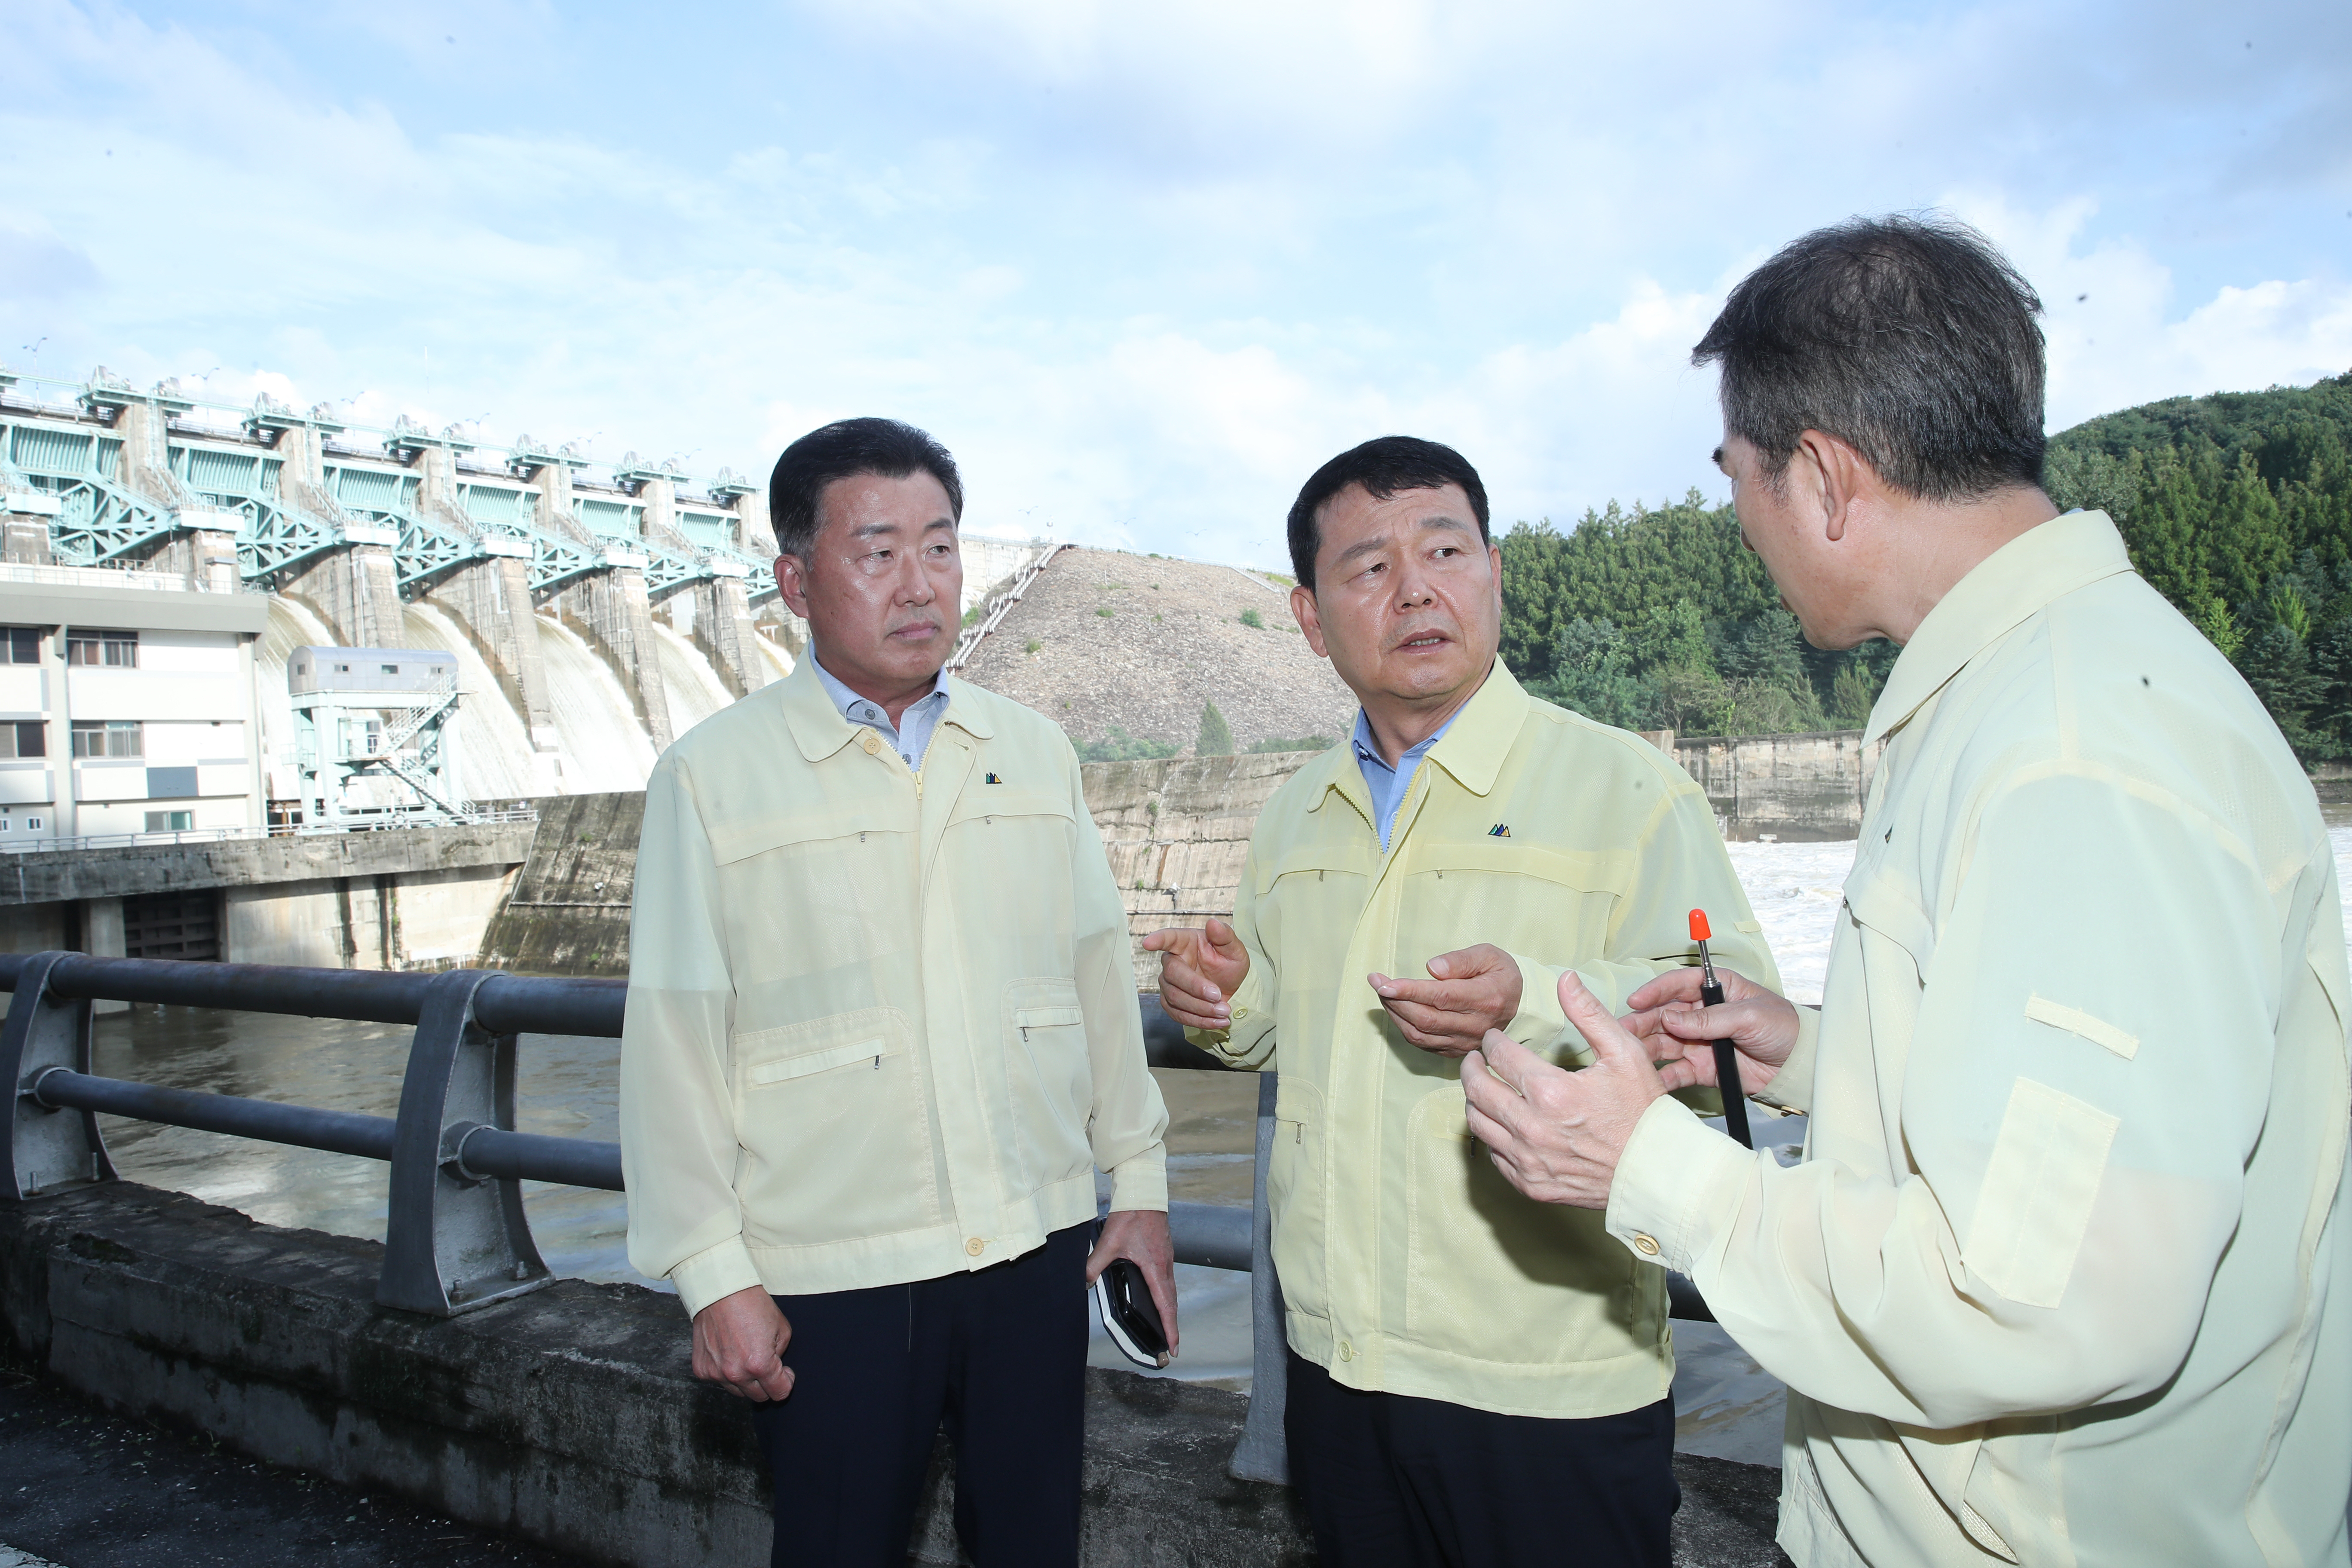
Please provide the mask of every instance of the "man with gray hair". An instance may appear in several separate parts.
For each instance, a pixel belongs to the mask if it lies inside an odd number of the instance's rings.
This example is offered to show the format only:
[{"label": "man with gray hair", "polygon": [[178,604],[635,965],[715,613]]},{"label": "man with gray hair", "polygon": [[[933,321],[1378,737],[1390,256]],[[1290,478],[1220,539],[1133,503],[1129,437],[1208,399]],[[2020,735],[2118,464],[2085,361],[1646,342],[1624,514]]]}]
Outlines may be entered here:
[{"label": "man with gray hair", "polygon": [[[1884,740],[1818,1011],[1725,973],[1728,1002],[1705,1007],[1695,971],[1675,971],[1634,993],[1622,1025],[1568,975],[1560,1002],[1598,1060],[1570,1075],[1494,1033],[1463,1069],[1471,1130],[1522,1193],[1595,1211],[1637,1258],[1690,1273],[1725,1329],[1790,1389],[1780,1541],[1799,1564],[2345,1564],[2352,1451],[2352,1252],[2336,1228],[2347,1176],[2347,1017],[2352,997],[2334,858],[2310,782],[2263,707],[2221,654],[2136,573],[2114,522],[2098,511],[2060,514],[2042,490],[2044,363],[2036,298],[1984,239],[1955,222],[1901,218],[1853,222],[1800,238],[1738,287],[1696,353],[1722,366],[1723,447],[1740,525],[1815,646],[1838,649],[1885,636],[1904,647],[1871,716],[1864,746]],[[1667,1090],[1716,1080],[1710,1040],[1735,1042],[1743,1089],[1811,1116],[1803,1160],[1790,1169],[1706,1128]]]}]

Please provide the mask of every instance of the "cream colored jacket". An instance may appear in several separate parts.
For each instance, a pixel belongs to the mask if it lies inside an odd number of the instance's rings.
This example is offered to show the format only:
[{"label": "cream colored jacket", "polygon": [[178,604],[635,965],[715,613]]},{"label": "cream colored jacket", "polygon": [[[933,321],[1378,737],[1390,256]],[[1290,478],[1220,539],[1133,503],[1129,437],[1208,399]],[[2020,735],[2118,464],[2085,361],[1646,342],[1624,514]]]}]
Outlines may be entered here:
[{"label": "cream colored jacket", "polygon": [[1426,1397],[1500,1413],[1559,1417],[1616,1415],[1664,1398],[1673,1375],[1664,1277],[1605,1236],[1601,1215],[1534,1203],[1516,1194],[1468,1135],[1456,1062],[1414,1047],[1394,1028],[1366,980],[1370,972],[1424,978],[1429,958],[1485,941],[1513,953],[1524,978],[1522,1010],[1507,1032],[1557,1059],[1589,1060],[1557,1005],[1556,980],[1570,966],[1612,1007],[1635,987],[1692,955],[1686,916],[1695,905],[1709,910],[1719,960],[1776,984],[1774,970],[1702,792],[1673,763],[1639,739],[1530,698],[1499,662],[1408,782],[1384,855],[1360,764],[1344,742],[1307,764],[1275,794],[1256,825],[1236,902],[1234,926],[1252,956],[1228,1031],[1192,1037],[1237,1066],[1279,1069],[1277,1124],[1267,1179],[1289,1345],[1346,1386]]},{"label": "cream colored jacket", "polygon": [[824,1292],[929,1278],[1006,1261],[1096,1214],[1095,1168],[1112,1173],[1116,1208],[1164,1209],[1164,1106],[1145,1063],[1126,918],[1081,789],[1079,764],[1063,731],[1038,713],[957,679],[919,776],[872,730],[844,720],[803,663],[797,671],[699,723],[664,754],[648,783],[635,887],[619,1106],[633,1267],[673,1280],[688,1312],[754,1284],[776,1293]]},{"label": "cream colored jacket", "polygon": [[2078,511],[2034,529],[1979,564],[1920,624],[1870,720],[1887,737],[1829,963],[1824,1005],[1773,1089],[1812,1117],[1803,1163],[1782,1170],[1661,1101],[1640,1122],[1615,1175],[1611,1232],[1692,1275],[1730,1334],[1791,1389],[1780,1541],[1804,1568],[1911,1564],[2343,1564],[2352,1466],[2352,1253],[2339,1235],[2347,1122],[2347,952],[2334,861],[2310,784],[2258,702],[2217,651],[2136,574],[2108,519]]}]

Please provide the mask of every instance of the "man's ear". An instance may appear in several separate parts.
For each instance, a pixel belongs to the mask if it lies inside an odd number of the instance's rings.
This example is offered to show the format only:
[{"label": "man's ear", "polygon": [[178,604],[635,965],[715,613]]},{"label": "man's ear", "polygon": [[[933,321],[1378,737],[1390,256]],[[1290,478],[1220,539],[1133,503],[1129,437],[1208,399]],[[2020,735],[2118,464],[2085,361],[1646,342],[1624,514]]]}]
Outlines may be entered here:
[{"label": "man's ear", "polygon": [[1848,442],[1823,432],[1809,429],[1801,434],[1797,452],[1790,467],[1789,480],[1797,481],[1801,471],[1805,497],[1818,506],[1825,537],[1833,543],[1843,540],[1852,520],[1855,501],[1865,499],[1877,476],[1866,458]]},{"label": "man's ear", "polygon": [[1328,658],[1319,617],[1319,610],[1312,589],[1303,584],[1293,587],[1290,595],[1290,606],[1295,618],[1313,652],[1318,657]]},{"label": "man's ear", "polygon": [[774,574],[781,597],[794,615],[803,621],[810,620],[805,562],[789,552],[778,554],[774,563]]}]

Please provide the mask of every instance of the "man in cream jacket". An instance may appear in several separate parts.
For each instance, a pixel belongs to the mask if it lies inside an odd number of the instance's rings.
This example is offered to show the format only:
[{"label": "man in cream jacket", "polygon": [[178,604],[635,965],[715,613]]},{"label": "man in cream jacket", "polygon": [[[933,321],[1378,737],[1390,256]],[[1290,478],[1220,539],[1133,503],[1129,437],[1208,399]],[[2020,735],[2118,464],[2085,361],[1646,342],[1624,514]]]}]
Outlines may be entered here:
[{"label": "man in cream jacket", "polygon": [[1496,1026],[1538,1050],[1581,1049],[1558,1007],[1554,983],[1569,966],[1619,997],[1689,958],[1688,910],[1708,909],[1728,955],[1768,980],[1773,969],[1701,791],[1672,761],[1641,740],[1532,698],[1497,658],[1502,583],[1481,479],[1458,452],[1432,441],[1386,436],[1339,455],[1307,479],[1289,517],[1295,615],[1362,704],[1354,739],[1303,766],[1271,799],[1255,829],[1233,921],[1152,933],[1145,945],[1163,952],[1162,1002],[1201,1044],[1237,1066],[1278,1071],[1276,1127],[1267,1180],[1289,1354],[1285,1421],[1292,1479],[1301,1487],[1323,1562],[1334,1568],[1531,1568],[1569,1560],[1600,1568],[1666,1568],[1674,1509],[1672,1357],[1664,1276],[1633,1260],[1592,1216],[1544,1208],[1513,1194],[1463,1135],[1464,1101],[1454,1062]]},{"label": "man in cream jacket", "polygon": [[[957,1454],[956,1531],[981,1568],[1076,1563],[1087,1284],[1115,1257],[1139,1263],[1174,1338],[1172,1262],[1165,1215],[1164,1109],[1145,1061],[1125,918],[1066,736],[1046,718],[941,673],[959,628],[961,483],[951,458],[926,434],[893,421],[858,418],[821,428],[786,448],[770,484],[782,596],[810,625],[811,647],[795,672],[699,724],[665,754],[649,781],[636,878],[620,1104],[632,1264],[673,1282],[693,1321],[695,1372],[750,1399],[775,1489],[775,1564],[874,1568],[904,1563],[919,1486],[942,1424]],[[1097,1166],[1111,1174],[1113,1212],[1090,1252]]]},{"label": "man in cream jacket", "polygon": [[[1743,529],[1817,647],[1888,637],[1904,647],[1871,716],[1865,744],[1884,739],[1818,1012],[1727,979],[1729,1003],[1704,1009],[1682,975],[1637,992],[1629,1029],[1565,983],[1562,1004],[1600,1059],[1563,1075],[1495,1034],[1465,1067],[1471,1130],[1522,1192],[1600,1214],[1635,1258],[1688,1271],[1729,1333],[1790,1388],[1780,1541],[1801,1568],[1864,1564],[2343,1565],[2352,1467],[2352,1252],[2340,1234],[2347,1122],[2347,963],[2334,859],[2310,784],[2262,706],[2218,650],[2141,579],[2104,513],[2057,511],[2042,491],[2043,350],[2032,292],[1980,237],[1955,224],[1900,218],[1853,222],[1801,238],[1736,289],[1698,353],[1721,363],[1725,468]],[[1711,1038],[1736,1041],[1746,1089],[1811,1115],[1803,1161],[1788,1170],[1702,1126],[1664,1093],[1713,1079]]]}]

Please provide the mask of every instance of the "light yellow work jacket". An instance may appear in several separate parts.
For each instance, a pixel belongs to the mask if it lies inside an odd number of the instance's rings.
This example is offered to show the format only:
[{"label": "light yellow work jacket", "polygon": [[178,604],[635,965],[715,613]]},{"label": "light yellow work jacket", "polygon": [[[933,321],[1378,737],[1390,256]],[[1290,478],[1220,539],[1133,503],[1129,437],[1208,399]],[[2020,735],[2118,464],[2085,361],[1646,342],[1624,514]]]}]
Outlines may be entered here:
[{"label": "light yellow work jacket", "polygon": [[958,679],[918,775],[871,728],[848,723],[803,663],[798,670],[698,724],[665,753],[648,782],[635,883],[619,1105],[632,1266],[673,1281],[689,1313],[741,1288],[804,1294],[895,1283],[982,1268],[1019,1256],[1096,1213],[1095,1168],[1112,1173],[1116,1208],[1164,1209],[1164,1107],[1145,1061],[1126,920],[1066,735],[1042,715]]},{"label": "light yellow work jacket", "polygon": [[1804,1161],[1790,1170],[1744,1152],[1665,1100],[1644,1115],[1616,1172],[1610,1230],[1693,1276],[1727,1331],[1791,1389],[1780,1541],[1803,1568],[2011,1563],[2100,1568],[2344,1563],[2352,1458],[2352,1256],[2340,1235],[2347,1128],[2347,955],[2334,860],[2311,785],[2260,704],[2221,656],[2137,574],[2105,514],[2074,512],[2032,530],[1977,566],[1921,622],[1871,716],[1871,736],[1887,735],[1827,970],[1825,994],[1772,1096],[1812,1113]]},{"label": "light yellow work jacket", "polygon": [[1590,1061],[1557,1005],[1557,978],[1570,966],[1612,1006],[1654,975],[1689,959],[1688,910],[1708,910],[1719,959],[1777,986],[1777,977],[1703,794],[1673,763],[1641,740],[1530,698],[1500,662],[1412,775],[1384,854],[1360,765],[1346,743],[1311,761],[1280,788],[1258,819],[1236,901],[1234,926],[1252,956],[1228,1031],[1192,1037],[1238,1066],[1278,1070],[1277,1124],[1268,1175],[1276,1267],[1286,1306],[1288,1344],[1348,1386],[1442,1400],[1497,1413],[1558,1417],[1616,1415],[1664,1398],[1674,1373],[1663,1276],[1604,1234],[1599,1214],[1537,1204],[1514,1192],[1467,1133],[1457,1063],[1406,1042],[1367,983],[1370,972],[1423,979],[1431,957],[1484,942],[1512,953],[1525,979],[1520,1013],[1506,1032],[1558,1060]]}]

